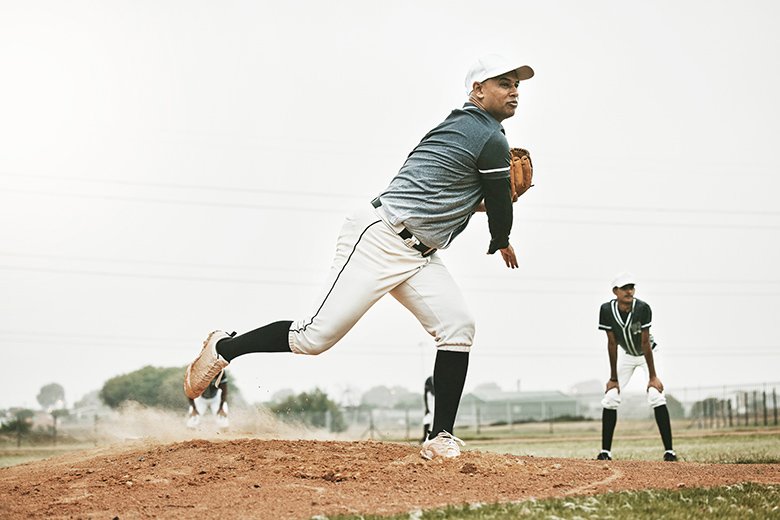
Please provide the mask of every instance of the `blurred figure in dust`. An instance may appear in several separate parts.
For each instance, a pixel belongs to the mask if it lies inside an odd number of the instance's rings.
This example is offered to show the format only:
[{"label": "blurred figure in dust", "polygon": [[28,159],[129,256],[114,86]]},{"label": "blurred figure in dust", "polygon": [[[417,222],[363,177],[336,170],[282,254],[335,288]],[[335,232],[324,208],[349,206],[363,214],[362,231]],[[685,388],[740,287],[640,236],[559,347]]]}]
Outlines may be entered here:
[{"label": "blurred figure in dust", "polygon": [[[423,421],[423,436],[420,442],[422,443],[426,441],[431,431],[433,420],[433,415],[432,411],[435,404],[435,393],[433,381],[433,376],[431,375],[426,380],[424,386],[424,394],[423,398],[425,410]],[[429,401],[429,395],[431,400]]]},{"label": "blurred figure in dust", "polygon": [[221,429],[225,429],[229,427],[227,396],[228,396],[228,376],[226,370],[220,379],[219,375],[213,379],[202,395],[194,399],[189,399],[190,406],[186,424],[190,428],[196,428],[200,423],[202,415],[209,411],[214,414],[217,426]]}]

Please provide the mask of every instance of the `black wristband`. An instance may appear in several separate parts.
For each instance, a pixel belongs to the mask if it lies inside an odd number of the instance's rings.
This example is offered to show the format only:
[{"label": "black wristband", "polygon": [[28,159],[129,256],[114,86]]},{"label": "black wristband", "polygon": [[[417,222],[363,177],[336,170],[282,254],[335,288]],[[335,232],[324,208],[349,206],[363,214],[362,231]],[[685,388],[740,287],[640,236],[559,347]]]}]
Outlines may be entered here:
[{"label": "black wristband", "polygon": [[610,378],[609,381],[614,382],[618,382],[618,380],[616,379]]}]

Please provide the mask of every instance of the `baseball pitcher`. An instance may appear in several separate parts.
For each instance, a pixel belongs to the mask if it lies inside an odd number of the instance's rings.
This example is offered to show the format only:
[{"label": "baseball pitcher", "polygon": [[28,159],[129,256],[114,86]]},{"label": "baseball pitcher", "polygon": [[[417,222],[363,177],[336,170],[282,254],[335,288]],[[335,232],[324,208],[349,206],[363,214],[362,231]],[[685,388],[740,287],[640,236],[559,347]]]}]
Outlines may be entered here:
[{"label": "baseball pitcher", "polygon": [[409,310],[434,340],[437,351],[433,373],[436,384],[436,404],[431,431],[420,452],[424,458],[459,456],[462,443],[452,432],[465,381],[475,329],[473,317],[462,294],[438,252],[449,247],[468,224],[475,212],[486,211],[489,235],[486,254],[499,253],[504,265],[512,270],[519,266],[510,238],[513,216],[510,148],[501,122],[515,114],[519,103],[519,84],[535,75],[532,68],[491,54],[475,62],[467,72],[465,84],[468,100],[422,138],[384,191],[366,201],[346,218],[340,231],[329,278],[312,310],[294,320],[276,321],[238,336],[217,330],[208,336],[199,355],[186,370],[184,385],[187,395],[194,398],[234,359],[247,353],[286,352],[307,355],[319,355],[335,345],[380,298],[389,294]]}]

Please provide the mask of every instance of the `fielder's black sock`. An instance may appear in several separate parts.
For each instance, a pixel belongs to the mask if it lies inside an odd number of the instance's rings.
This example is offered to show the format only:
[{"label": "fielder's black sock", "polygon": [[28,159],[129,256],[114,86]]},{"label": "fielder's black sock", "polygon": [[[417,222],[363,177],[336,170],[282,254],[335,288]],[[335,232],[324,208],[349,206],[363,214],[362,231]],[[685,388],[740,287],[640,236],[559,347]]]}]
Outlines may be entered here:
[{"label": "fielder's black sock", "polygon": [[278,321],[238,336],[223,339],[218,342],[216,347],[217,351],[223,358],[229,362],[235,358],[242,355],[255,352],[291,352],[288,341],[288,335],[290,326],[293,321]]},{"label": "fielder's black sock", "polygon": [[469,352],[455,352],[438,350],[436,357],[433,377],[436,387],[436,403],[434,413],[434,419],[429,438],[433,438],[443,431],[453,433],[454,424],[467,373],[469,357]]},{"label": "fielder's black sock", "polygon": [[602,450],[610,451],[617,419],[617,410],[604,408],[602,415]]},{"label": "fielder's black sock", "polygon": [[670,421],[670,416],[666,405],[662,405],[654,408],[655,419],[659,429],[664,447],[665,450],[673,450],[672,443],[672,433]]}]

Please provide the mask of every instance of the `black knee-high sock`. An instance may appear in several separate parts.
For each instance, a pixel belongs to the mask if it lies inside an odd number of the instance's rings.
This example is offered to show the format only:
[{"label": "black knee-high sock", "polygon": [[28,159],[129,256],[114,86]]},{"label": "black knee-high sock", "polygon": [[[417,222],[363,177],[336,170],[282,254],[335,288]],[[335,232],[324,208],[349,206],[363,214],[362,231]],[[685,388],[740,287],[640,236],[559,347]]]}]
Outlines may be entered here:
[{"label": "black knee-high sock", "polygon": [[670,421],[670,416],[666,405],[662,405],[654,408],[655,419],[658,426],[659,430],[665,450],[673,450],[672,437],[672,433]]},{"label": "black knee-high sock", "polygon": [[217,345],[217,352],[229,362],[241,355],[254,352],[291,352],[288,341],[288,335],[290,326],[293,321],[278,321],[238,336],[231,338],[226,338],[219,341]]},{"label": "black knee-high sock", "polygon": [[468,366],[469,352],[455,352],[438,350],[436,357],[433,378],[435,382],[436,397],[433,423],[429,438],[433,438],[444,430],[452,434],[461,396],[465,382]]},{"label": "black knee-high sock", "polygon": [[602,415],[602,450],[611,451],[611,447],[615,428],[617,420],[617,410],[604,408]]}]

